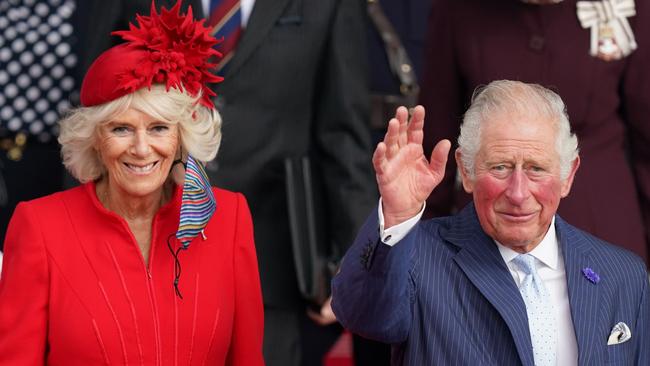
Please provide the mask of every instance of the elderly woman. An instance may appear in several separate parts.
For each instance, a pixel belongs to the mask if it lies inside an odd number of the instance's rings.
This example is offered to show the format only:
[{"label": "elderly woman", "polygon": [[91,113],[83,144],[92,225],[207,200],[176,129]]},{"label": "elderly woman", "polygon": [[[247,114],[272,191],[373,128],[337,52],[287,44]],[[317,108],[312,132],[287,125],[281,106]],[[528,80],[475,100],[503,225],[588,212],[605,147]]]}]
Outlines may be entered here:
[{"label": "elderly woman", "polygon": [[81,93],[82,106],[61,121],[60,140],[65,167],[84,184],[78,187],[18,205],[4,242],[5,260],[0,286],[0,365],[88,365],[111,364],[146,365],[262,365],[263,316],[260,285],[249,210],[243,195],[209,187],[201,163],[215,158],[220,140],[220,119],[208,98],[213,94],[205,85],[219,79],[209,73],[208,57],[217,56],[212,47],[217,42],[200,23],[182,14],[178,3],[173,9],[137,18],[140,27],[118,33],[128,42],[108,50],[93,63],[84,80]]}]

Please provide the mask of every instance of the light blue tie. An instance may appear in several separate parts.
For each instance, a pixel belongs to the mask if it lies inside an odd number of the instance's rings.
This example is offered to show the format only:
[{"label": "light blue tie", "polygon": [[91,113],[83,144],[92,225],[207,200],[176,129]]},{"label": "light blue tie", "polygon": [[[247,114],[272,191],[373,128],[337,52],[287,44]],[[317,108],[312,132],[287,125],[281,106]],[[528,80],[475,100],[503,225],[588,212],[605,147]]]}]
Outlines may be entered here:
[{"label": "light blue tie", "polygon": [[550,296],[535,268],[536,258],[529,254],[521,254],[512,261],[526,274],[520,285],[519,289],[526,306],[534,356],[535,365],[538,366],[556,365],[557,329],[555,316],[553,307],[550,301]]}]

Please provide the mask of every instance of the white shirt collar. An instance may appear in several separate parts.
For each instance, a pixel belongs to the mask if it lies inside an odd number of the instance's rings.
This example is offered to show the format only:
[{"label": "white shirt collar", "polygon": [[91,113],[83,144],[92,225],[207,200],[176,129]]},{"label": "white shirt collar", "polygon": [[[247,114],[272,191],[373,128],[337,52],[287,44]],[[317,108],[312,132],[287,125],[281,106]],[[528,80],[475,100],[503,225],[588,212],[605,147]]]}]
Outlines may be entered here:
[{"label": "white shirt collar", "polygon": [[[529,253],[545,265],[554,270],[558,268],[559,245],[556,234],[555,225],[555,216],[553,216],[548,230],[541,242],[531,251]],[[495,240],[501,255],[508,264],[516,257],[520,254],[512,249],[505,246]]]}]

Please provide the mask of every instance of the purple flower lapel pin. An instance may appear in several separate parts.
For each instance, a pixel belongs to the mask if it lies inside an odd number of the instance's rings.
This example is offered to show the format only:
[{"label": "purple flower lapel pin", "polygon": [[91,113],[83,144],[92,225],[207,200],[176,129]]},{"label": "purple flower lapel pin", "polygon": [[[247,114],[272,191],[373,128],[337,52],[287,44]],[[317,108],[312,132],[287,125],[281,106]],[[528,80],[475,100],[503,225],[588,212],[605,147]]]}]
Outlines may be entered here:
[{"label": "purple flower lapel pin", "polygon": [[600,276],[590,268],[588,267],[582,269],[582,272],[585,278],[594,284],[597,284],[600,280]]}]

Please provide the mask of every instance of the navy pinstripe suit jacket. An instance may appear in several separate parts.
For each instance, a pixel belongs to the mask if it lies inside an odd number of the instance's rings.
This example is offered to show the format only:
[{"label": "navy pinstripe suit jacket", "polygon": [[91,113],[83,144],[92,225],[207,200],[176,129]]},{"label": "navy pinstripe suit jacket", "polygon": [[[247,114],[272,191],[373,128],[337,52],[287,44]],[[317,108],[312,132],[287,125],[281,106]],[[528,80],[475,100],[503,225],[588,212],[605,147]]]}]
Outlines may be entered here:
[{"label": "navy pinstripe suit jacket", "polygon": [[[513,279],[493,240],[484,233],[478,221],[474,207],[471,203],[459,215],[420,222],[402,241],[392,248],[379,241],[377,213],[370,216],[344,259],[340,272],[333,281],[333,308],[340,322],[350,330],[368,338],[393,344],[393,365],[534,365],[525,305]],[[650,365],[650,306],[648,275],[644,263],[633,254],[585,233],[556,217],[556,229],[564,259],[572,317],[577,339],[580,365]],[[633,337],[625,343],[608,346],[607,342],[611,329],[618,322],[627,323]],[[586,279],[581,272],[587,266],[600,275],[600,281],[595,284]]]}]

